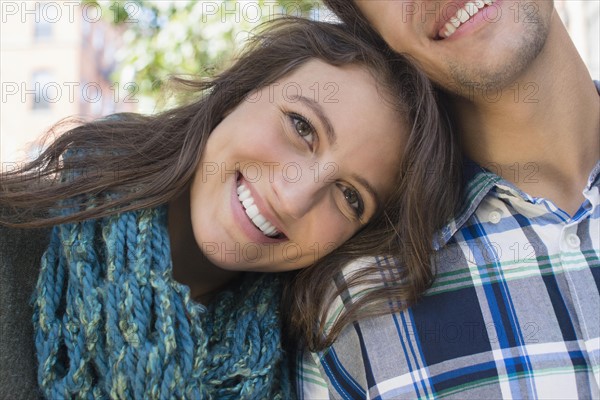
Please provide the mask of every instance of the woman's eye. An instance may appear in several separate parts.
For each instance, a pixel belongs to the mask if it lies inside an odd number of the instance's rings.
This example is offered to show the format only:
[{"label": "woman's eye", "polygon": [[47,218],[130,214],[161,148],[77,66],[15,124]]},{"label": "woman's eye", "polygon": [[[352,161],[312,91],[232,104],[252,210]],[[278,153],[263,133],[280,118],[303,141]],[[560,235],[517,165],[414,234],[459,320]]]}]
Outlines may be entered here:
[{"label": "woman's eye", "polygon": [[357,217],[363,216],[364,209],[364,205],[361,197],[359,193],[355,190],[351,188],[344,186],[340,185],[340,188],[347,203],[353,208],[355,212]]},{"label": "woman's eye", "polygon": [[307,120],[300,116],[296,115],[291,115],[290,117],[292,121],[294,128],[299,136],[304,140],[312,147],[315,140],[315,130],[311,124]]}]

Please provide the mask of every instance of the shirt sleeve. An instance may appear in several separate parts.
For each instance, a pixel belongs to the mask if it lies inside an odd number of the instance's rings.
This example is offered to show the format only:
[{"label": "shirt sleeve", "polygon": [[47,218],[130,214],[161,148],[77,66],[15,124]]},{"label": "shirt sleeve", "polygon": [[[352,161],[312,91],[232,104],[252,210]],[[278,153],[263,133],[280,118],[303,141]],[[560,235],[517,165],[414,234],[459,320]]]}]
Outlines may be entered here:
[{"label": "shirt sleeve", "polygon": [[328,384],[319,366],[320,366],[318,354],[307,351],[300,351],[296,360],[297,380],[297,396],[298,400],[329,400],[332,398],[329,393]]},{"label": "shirt sleeve", "polygon": [[[345,327],[332,346],[319,353],[312,353],[306,350],[302,351],[298,357],[297,364],[297,378],[298,398],[307,400],[334,399],[369,399],[369,388],[374,382],[372,378],[370,364],[361,333],[362,321]],[[358,286],[347,290],[339,296],[329,305],[329,309],[326,326],[332,326],[333,322],[338,318],[346,306],[365,294],[373,288],[363,286]],[[368,264],[378,263],[375,258],[362,258],[349,264],[336,279],[338,286],[354,271],[364,268]]]},{"label": "shirt sleeve", "polygon": [[[422,363],[417,362],[419,358],[415,340],[416,336],[407,320],[405,312],[364,319],[345,328],[332,346],[321,352],[304,354],[299,371],[299,388],[304,391],[299,399],[388,399],[426,397],[431,394],[426,388],[429,377],[427,370]],[[319,384],[311,386],[306,383],[309,379]],[[321,388],[325,382],[327,390]],[[322,390],[316,392],[316,387]]]},{"label": "shirt sleeve", "polygon": [[12,399],[19,399],[23,398],[32,399],[41,398],[37,383],[35,352],[34,348],[32,319],[33,309],[30,302],[37,278],[41,257],[47,245],[50,230],[42,229],[30,229],[26,230],[12,229],[0,226],[0,388],[1,398]]}]

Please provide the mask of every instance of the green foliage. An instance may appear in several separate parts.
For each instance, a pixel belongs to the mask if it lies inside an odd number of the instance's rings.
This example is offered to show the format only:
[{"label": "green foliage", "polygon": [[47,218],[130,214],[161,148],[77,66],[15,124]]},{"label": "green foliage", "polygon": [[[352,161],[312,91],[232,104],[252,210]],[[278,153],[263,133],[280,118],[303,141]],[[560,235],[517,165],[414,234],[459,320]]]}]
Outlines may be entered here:
[{"label": "green foliage", "polygon": [[284,15],[289,15],[310,17],[313,10],[317,10],[322,6],[318,0],[275,0],[173,1],[151,1],[143,0],[112,2],[89,0],[83,2],[97,4],[104,10],[103,14],[123,31],[123,43],[118,55],[118,66],[112,78],[122,82],[135,82],[141,96],[156,97],[164,81],[172,74],[206,76],[210,75],[227,63],[249,35],[251,30],[262,22]]}]

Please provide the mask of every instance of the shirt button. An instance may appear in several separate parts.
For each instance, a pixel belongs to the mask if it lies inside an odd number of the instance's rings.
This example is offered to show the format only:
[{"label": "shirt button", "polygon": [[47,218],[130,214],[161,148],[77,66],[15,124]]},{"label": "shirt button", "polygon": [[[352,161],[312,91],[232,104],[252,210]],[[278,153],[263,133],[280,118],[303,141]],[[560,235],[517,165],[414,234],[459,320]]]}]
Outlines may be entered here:
[{"label": "shirt button", "polygon": [[494,224],[496,224],[500,222],[501,218],[501,213],[497,211],[491,211],[489,215],[489,221]]},{"label": "shirt button", "polygon": [[580,240],[578,236],[575,234],[570,234],[566,237],[567,243],[568,245],[573,248],[578,248],[580,244]]}]

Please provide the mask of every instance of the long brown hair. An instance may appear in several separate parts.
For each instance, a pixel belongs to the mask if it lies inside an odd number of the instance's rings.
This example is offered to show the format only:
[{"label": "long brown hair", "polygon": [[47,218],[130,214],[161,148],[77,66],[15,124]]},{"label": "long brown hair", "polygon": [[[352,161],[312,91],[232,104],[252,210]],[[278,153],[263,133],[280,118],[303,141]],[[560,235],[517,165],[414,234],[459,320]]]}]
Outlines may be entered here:
[{"label": "long brown hair", "polygon": [[324,5],[335,13],[335,14],[352,32],[363,40],[365,40],[373,45],[381,51],[387,54],[392,54],[394,53],[385,41],[371,25],[362,13],[356,4],[356,0],[323,0]]},{"label": "long brown hair", "polygon": [[[389,312],[388,301],[393,300],[411,304],[430,283],[433,275],[430,257],[434,232],[451,216],[458,201],[458,153],[445,121],[439,111],[429,81],[402,56],[387,57],[356,37],[342,25],[291,18],[284,18],[267,23],[267,29],[256,35],[231,67],[208,81],[175,80],[197,94],[195,101],[156,115],[123,114],[86,123],[70,129],[53,141],[39,157],[19,170],[0,175],[0,223],[11,226],[39,227],[105,216],[119,212],[165,204],[183,192],[190,184],[209,135],[225,115],[255,90],[270,84],[314,58],[336,66],[355,64],[363,66],[374,76],[386,98],[409,123],[410,130],[396,189],[381,213],[356,235],[338,249],[306,269],[287,274],[282,301],[288,337],[305,344],[312,350],[322,349],[333,341],[346,323],[363,316]],[[397,285],[376,288],[358,301],[330,328],[325,329],[329,304],[334,296],[355,285],[377,282],[383,268],[397,278]],[[335,276],[351,260],[359,256],[388,254],[396,256],[403,268],[367,266],[331,293],[331,285]],[[48,212],[59,207],[62,199],[80,198],[82,206],[65,216]]]}]

